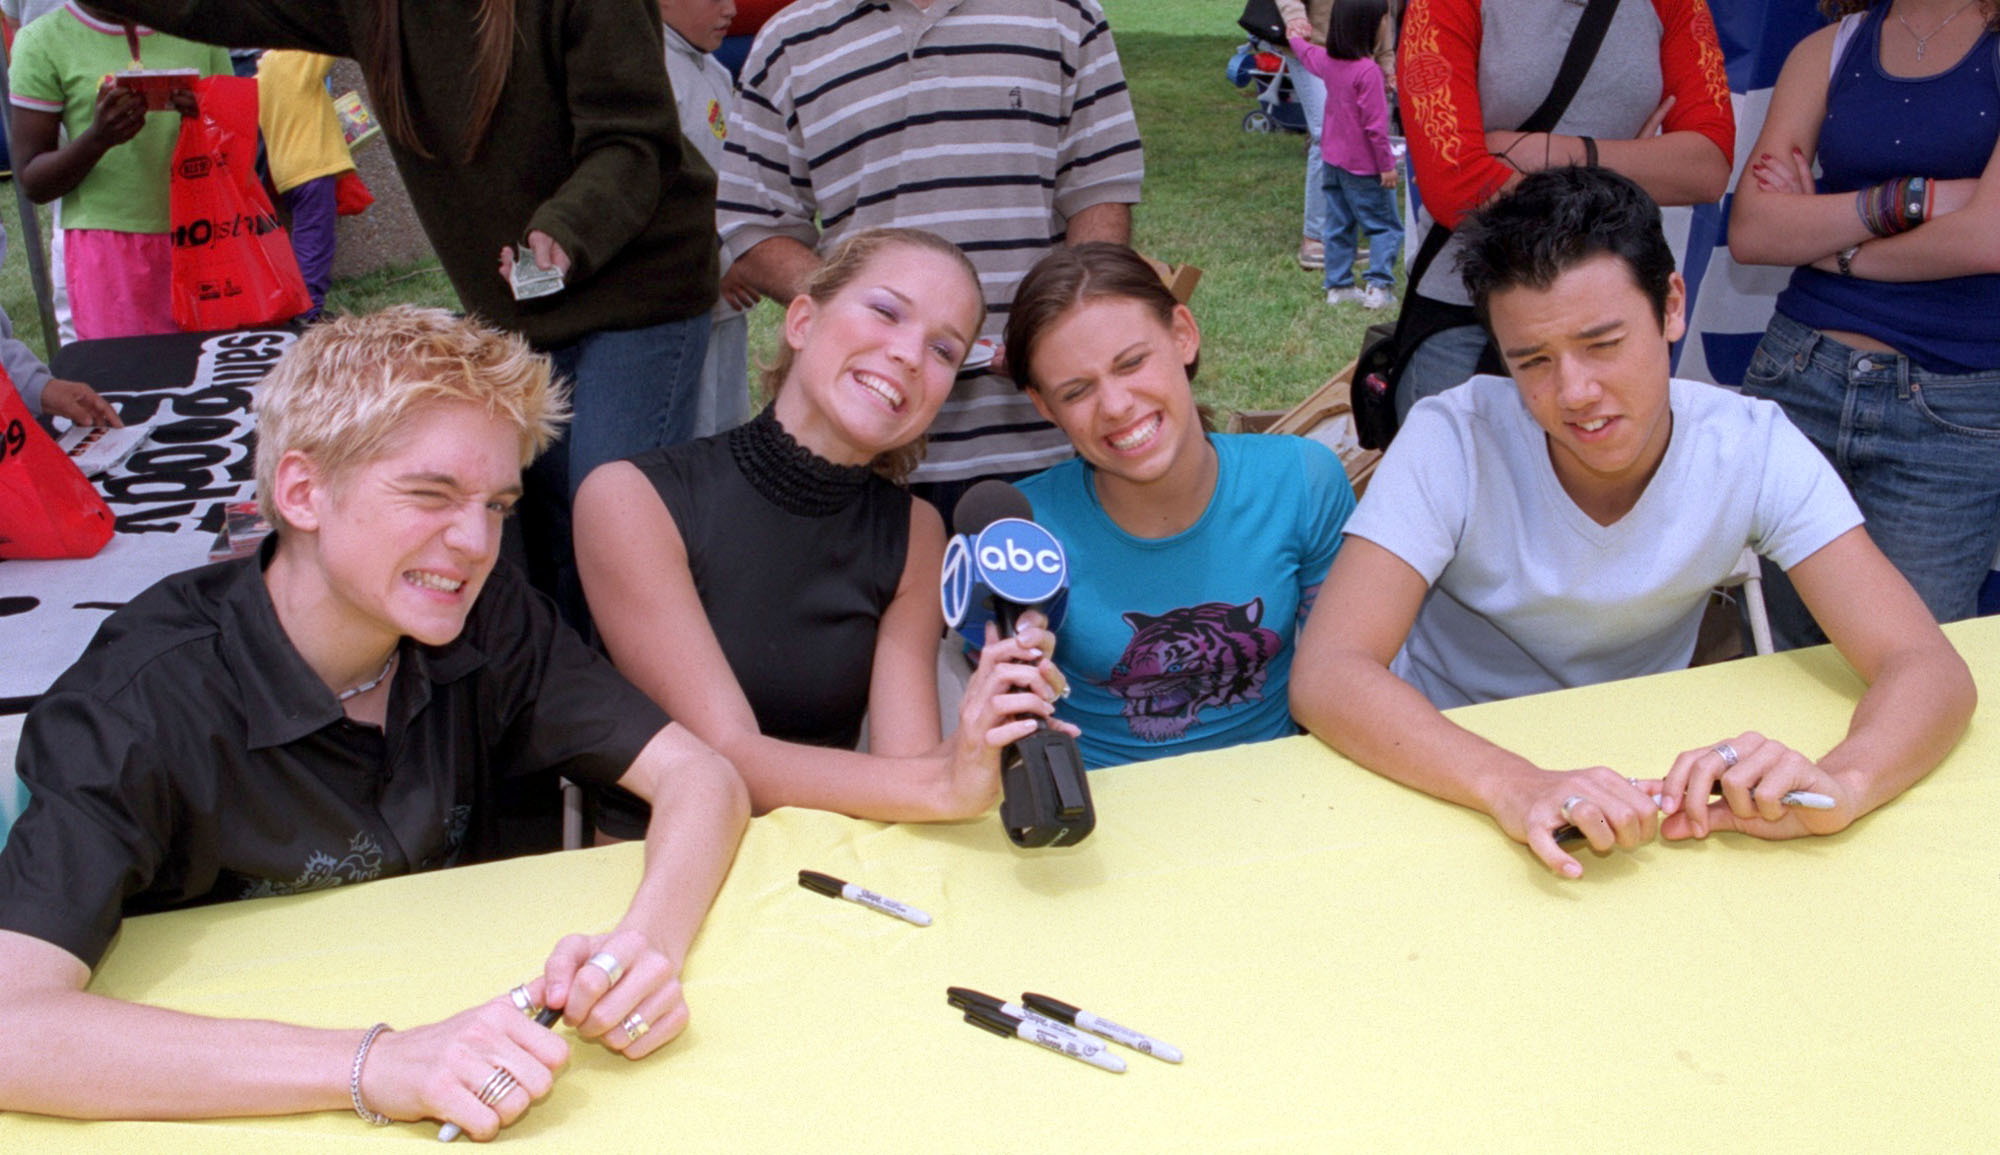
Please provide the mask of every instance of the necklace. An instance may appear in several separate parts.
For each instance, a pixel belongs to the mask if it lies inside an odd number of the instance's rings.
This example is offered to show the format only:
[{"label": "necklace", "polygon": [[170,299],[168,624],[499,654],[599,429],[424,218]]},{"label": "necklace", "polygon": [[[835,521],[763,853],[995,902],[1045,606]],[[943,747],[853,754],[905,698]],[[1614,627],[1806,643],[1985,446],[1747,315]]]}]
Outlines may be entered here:
[{"label": "necklace", "polygon": [[389,676],[398,656],[397,652],[393,651],[380,672],[374,679],[338,693],[337,701],[344,702],[373,690],[382,684]]},{"label": "necklace", "polygon": [[1927,35],[1919,36],[1900,11],[1896,14],[1898,21],[1912,37],[1916,44],[1916,59],[1921,62],[1924,58],[1928,40],[1934,37],[1955,20],[1957,16],[1973,6],[1976,0],[1966,0],[1966,3],[1956,10]]}]

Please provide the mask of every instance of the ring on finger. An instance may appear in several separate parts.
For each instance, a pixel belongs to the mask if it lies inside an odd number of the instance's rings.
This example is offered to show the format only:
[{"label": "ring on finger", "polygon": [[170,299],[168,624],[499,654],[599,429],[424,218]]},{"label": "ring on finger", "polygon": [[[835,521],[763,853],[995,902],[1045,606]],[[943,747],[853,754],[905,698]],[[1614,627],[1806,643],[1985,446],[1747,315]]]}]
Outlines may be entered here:
[{"label": "ring on finger", "polygon": [[529,993],[527,986],[525,984],[514,987],[509,993],[510,1000],[523,1015],[531,1018],[535,1016],[541,1008],[535,1005]]},{"label": "ring on finger", "polygon": [[487,1106],[493,1106],[511,1090],[516,1086],[518,1081],[514,1075],[503,1066],[496,1065],[492,1073],[477,1095],[478,1101]]},{"label": "ring on finger", "polygon": [[1712,751],[1722,760],[1726,768],[1733,768],[1738,764],[1739,756],[1731,744],[1727,742],[1722,742],[1712,747]]},{"label": "ring on finger", "polygon": [[614,955],[607,951],[600,951],[590,957],[585,965],[596,966],[606,974],[610,985],[615,986],[624,972],[623,964]]},{"label": "ring on finger", "polygon": [[650,1030],[650,1025],[639,1012],[635,1010],[624,1019],[620,1026],[628,1038],[628,1043],[635,1043]]},{"label": "ring on finger", "polygon": [[1583,796],[1574,794],[1564,798],[1559,811],[1560,816],[1565,823],[1572,822],[1572,810],[1574,806],[1585,801]]}]

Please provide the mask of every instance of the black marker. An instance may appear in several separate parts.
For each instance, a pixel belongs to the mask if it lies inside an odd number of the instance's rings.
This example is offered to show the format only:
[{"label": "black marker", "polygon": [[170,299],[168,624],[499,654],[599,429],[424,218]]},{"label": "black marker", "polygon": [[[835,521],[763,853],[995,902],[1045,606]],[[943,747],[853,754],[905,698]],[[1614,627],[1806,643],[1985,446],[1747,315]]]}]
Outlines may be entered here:
[{"label": "black marker", "polygon": [[1122,1073],[1127,1069],[1124,1061],[1104,1048],[1088,1050],[1088,1044],[1078,1042],[1072,1034],[1062,1034],[1037,1020],[1023,1019],[989,1007],[975,1003],[963,1014],[966,1022],[1003,1037],[1015,1037],[1111,1072]]},{"label": "black marker", "polygon": [[[1832,810],[1838,805],[1837,800],[1827,794],[1805,791],[1790,791],[1781,796],[1781,803],[1786,806],[1814,810]],[[1552,830],[1552,836],[1558,843],[1578,840],[1584,836],[1574,824],[1566,824]],[[1725,796],[1719,783],[1712,787],[1710,795],[1711,799]],[[1660,804],[1661,798],[1656,795],[1652,797],[1656,806]]]},{"label": "black marker", "polygon": [[949,987],[947,991],[949,1004],[962,1011],[970,1011],[977,1007],[983,1007],[1022,1020],[1036,1023],[1066,1037],[1082,1048],[1095,1052],[1105,1050],[1108,1044],[1096,1038],[1084,1034],[1067,1025],[1017,1003],[1006,1002],[998,998],[970,988]]},{"label": "black marker", "polygon": [[809,870],[800,870],[798,878],[800,886],[826,896],[845,899],[922,927],[931,926],[932,918],[926,912],[826,874]]},{"label": "black marker", "polygon": [[1027,992],[1022,999],[1024,1005],[1039,1014],[1076,1027],[1167,1062],[1178,1063],[1182,1061],[1182,1053],[1175,1047],[1051,997]]}]

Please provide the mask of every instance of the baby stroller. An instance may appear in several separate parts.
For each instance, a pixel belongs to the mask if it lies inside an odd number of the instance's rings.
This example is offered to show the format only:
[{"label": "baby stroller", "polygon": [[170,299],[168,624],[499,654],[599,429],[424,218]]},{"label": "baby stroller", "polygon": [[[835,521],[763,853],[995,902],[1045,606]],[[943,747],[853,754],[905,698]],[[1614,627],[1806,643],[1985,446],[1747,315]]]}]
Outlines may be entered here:
[{"label": "baby stroller", "polygon": [[1307,123],[1303,106],[1298,102],[1285,66],[1285,59],[1254,35],[1231,56],[1227,70],[1228,78],[1235,87],[1245,88],[1255,84],[1258,106],[1243,116],[1242,131],[1267,133],[1279,131],[1306,133]]},{"label": "baby stroller", "polygon": [[1247,132],[1308,131],[1305,110],[1298,100],[1285,67],[1285,57],[1278,51],[1285,43],[1283,26],[1274,0],[1249,0],[1237,23],[1250,37],[1232,56],[1227,69],[1228,78],[1238,89],[1256,85],[1258,107],[1245,115],[1242,129]]}]

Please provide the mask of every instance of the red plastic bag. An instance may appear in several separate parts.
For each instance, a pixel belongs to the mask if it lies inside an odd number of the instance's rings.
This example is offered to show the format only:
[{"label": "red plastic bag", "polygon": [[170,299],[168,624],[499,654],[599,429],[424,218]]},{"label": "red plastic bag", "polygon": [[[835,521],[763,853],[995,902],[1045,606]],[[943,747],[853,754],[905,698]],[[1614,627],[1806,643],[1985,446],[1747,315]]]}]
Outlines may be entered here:
[{"label": "red plastic bag", "polygon": [[348,216],[357,215],[367,210],[374,202],[375,198],[363,179],[353,170],[347,170],[336,179],[336,202],[337,216]]},{"label": "red plastic bag", "polygon": [[0,370],[0,559],[86,558],[94,555],[108,542],[115,528],[115,519],[109,507],[88,480],[38,424],[4,372]]},{"label": "red plastic bag", "polygon": [[254,78],[208,77],[194,83],[200,115],[183,119],[171,170],[170,201],[172,231],[172,306],[175,323],[185,331],[230,329],[283,322],[314,308],[289,241],[254,171],[258,111]]}]

